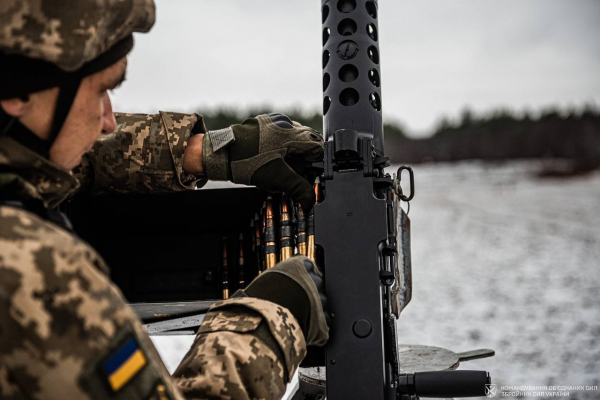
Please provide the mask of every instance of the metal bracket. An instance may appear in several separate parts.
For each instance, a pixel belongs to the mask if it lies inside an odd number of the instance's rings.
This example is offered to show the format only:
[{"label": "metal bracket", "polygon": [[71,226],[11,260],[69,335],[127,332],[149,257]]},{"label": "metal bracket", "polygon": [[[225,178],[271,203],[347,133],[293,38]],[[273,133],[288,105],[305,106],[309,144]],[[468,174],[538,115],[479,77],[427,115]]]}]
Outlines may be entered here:
[{"label": "metal bracket", "polygon": [[[394,188],[396,193],[400,199],[406,202],[410,202],[414,198],[415,192],[414,173],[411,167],[405,166],[401,166],[397,171],[394,181]],[[401,174],[403,170],[409,171],[410,189],[410,195],[408,196],[404,195],[402,189],[400,182],[401,182]]]},{"label": "metal bracket", "polygon": [[395,280],[395,275],[393,271],[387,271],[384,270],[380,271],[380,276],[381,280],[384,285],[389,286],[393,285],[393,284]]},{"label": "metal bracket", "polygon": [[206,314],[195,315],[148,323],[144,325],[149,335],[162,335],[185,334],[193,334],[197,331],[203,320]]},{"label": "metal bracket", "polygon": [[334,153],[333,142],[325,142],[324,147],[324,159],[323,166],[324,172],[323,170],[325,180],[329,180],[333,178],[333,174],[334,166],[333,167],[334,159]]}]

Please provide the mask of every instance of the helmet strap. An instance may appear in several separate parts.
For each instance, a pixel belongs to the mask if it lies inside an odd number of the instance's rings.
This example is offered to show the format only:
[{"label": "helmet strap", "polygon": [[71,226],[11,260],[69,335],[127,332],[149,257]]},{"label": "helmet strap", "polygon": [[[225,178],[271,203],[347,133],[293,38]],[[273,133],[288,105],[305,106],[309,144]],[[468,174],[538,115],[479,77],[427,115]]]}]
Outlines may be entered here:
[{"label": "helmet strap", "polygon": [[0,109],[0,130],[1,134],[6,134],[19,142],[31,150],[48,159],[50,150],[65,122],[73,103],[83,78],[79,75],[75,75],[72,79],[62,83],[59,87],[59,93],[54,112],[50,134],[47,140],[41,139],[20,123],[17,118],[10,116]]},{"label": "helmet strap", "polygon": [[70,79],[62,83],[59,88],[59,93],[54,113],[50,134],[48,140],[50,146],[52,146],[64,124],[71,109],[82,80],[82,76],[78,74]]}]

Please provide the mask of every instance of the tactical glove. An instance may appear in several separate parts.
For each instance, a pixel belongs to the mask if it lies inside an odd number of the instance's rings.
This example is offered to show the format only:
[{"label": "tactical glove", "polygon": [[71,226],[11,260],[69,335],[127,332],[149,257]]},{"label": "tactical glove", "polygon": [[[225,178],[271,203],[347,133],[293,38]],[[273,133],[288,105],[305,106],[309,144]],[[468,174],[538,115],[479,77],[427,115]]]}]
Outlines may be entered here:
[{"label": "tactical glove", "polygon": [[208,132],[203,138],[203,167],[208,180],[227,180],[237,183],[256,186],[269,191],[286,193],[295,201],[300,203],[306,209],[310,209],[315,203],[315,195],[311,184],[304,178],[296,173],[284,160],[288,158],[299,158],[306,162],[322,161],[324,145],[322,135],[316,131],[291,120],[283,114],[270,114],[248,119],[241,124],[233,125],[228,128]]},{"label": "tactical glove", "polygon": [[295,256],[280,263],[259,275],[244,291],[249,296],[259,298],[273,302],[287,308],[297,320],[304,335],[307,346],[323,346],[329,338],[329,329],[326,320],[326,298],[323,292],[324,286],[321,273],[314,263],[305,256]]}]

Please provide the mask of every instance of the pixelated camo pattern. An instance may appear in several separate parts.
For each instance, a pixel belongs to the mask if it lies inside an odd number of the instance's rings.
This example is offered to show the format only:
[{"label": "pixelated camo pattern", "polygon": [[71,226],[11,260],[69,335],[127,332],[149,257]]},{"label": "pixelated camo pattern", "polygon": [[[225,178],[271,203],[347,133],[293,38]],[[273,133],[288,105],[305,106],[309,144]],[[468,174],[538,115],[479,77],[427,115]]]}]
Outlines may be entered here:
[{"label": "pixelated camo pattern", "polygon": [[[249,297],[239,297],[215,303],[211,308],[211,311],[223,310],[232,306],[237,305],[252,309],[264,317],[274,338],[283,352],[289,375],[287,378],[291,379],[295,371],[296,367],[306,355],[306,343],[303,334],[297,321],[288,309],[274,303],[265,300]],[[234,319],[231,323],[235,323]]]},{"label": "pixelated camo pattern", "polygon": [[16,53],[29,57],[51,62],[67,72],[79,69],[83,64],[96,58],[120,40],[134,32],[148,32],[155,21],[155,8],[153,0],[82,0],[72,1],[50,0],[1,0],[0,5],[0,49],[8,53]]},{"label": "pixelated camo pattern", "polygon": [[[287,309],[267,301],[248,297],[242,297],[215,303],[205,318],[192,348],[187,354],[173,375],[181,391],[187,398],[244,399],[279,399],[285,393],[285,383],[289,381],[306,353],[306,348],[303,335],[296,320]],[[254,333],[262,321],[266,322],[272,335],[284,356],[284,362]]]},{"label": "pixelated camo pattern", "polygon": [[106,269],[103,261],[92,248],[66,232],[23,210],[9,207],[0,207],[0,399],[90,399],[91,387],[105,387],[99,383],[97,363],[115,346],[114,339],[128,328],[143,348],[150,365],[146,367],[147,383],[139,378],[134,389],[140,396],[150,391],[155,380],[160,378],[167,382],[169,393],[176,398],[177,392],[160,358],[131,309],[126,305],[122,296],[102,271]]},{"label": "pixelated camo pattern", "polygon": [[41,200],[47,208],[54,208],[78,189],[78,182],[71,175],[25,147],[6,135],[0,135],[0,193],[10,190],[11,199],[25,200],[31,198]]},{"label": "pixelated camo pattern", "polygon": [[94,193],[121,192],[168,192],[191,189],[202,185],[203,181],[183,170],[183,159],[188,139],[197,123],[203,124],[202,118],[196,114],[185,114],[165,112],[156,115],[115,113],[117,127],[114,133],[101,136],[90,152],[85,155],[80,166],[73,172],[81,183],[84,191],[90,190]]}]

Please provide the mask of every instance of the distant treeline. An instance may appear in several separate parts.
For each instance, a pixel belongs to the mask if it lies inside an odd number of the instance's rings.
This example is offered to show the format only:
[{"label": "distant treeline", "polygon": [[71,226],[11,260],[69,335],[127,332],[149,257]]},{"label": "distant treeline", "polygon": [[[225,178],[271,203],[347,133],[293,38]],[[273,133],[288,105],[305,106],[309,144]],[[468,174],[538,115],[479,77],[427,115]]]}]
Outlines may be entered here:
[{"label": "distant treeline", "polygon": [[[593,106],[586,106],[579,109],[567,110],[547,109],[535,114],[522,113],[500,110],[478,115],[467,109],[463,111],[461,117],[454,121],[443,118],[432,135],[423,139],[410,138],[399,124],[384,124],[386,153],[394,163],[451,162],[470,159],[491,160],[497,161],[512,159],[568,159],[574,161],[580,169],[591,169],[600,166],[600,109]],[[217,129],[234,123],[238,123],[245,117],[233,110],[220,109],[204,114],[209,129]],[[284,112],[293,119],[321,131],[323,126],[321,113],[307,114],[294,110],[285,110]],[[245,112],[246,116],[258,115],[267,111],[259,108]]]}]

